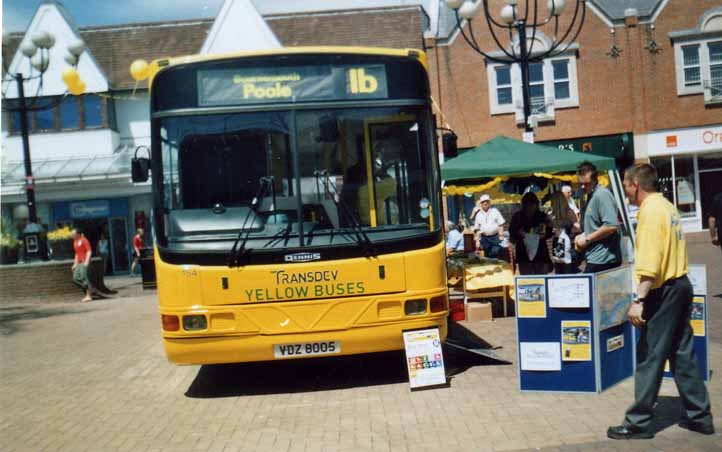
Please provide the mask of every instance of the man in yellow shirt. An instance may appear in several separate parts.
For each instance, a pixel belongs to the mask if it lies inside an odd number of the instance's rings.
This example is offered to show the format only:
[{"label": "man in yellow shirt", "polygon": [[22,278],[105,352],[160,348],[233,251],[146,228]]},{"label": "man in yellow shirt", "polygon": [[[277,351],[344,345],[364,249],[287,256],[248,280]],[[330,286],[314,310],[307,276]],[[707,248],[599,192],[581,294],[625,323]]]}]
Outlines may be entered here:
[{"label": "man in yellow shirt", "polygon": [[681,427],[704,434],[714,434],[714,429],[708,394],[693,354],[693,335],[690,318],[693,290],[687,275],[687,249],[677,210],[662,194],[657,192],[657,171],[651,164],[640,164],[627,169],[623,182],[625,193],[632,204],[639,206],[635,256],[635,275],[638,280],[638,295],[628,310],[628,318],[641,332],[637,348],[637,367],[635,373],[635,401],[627,411],[623,425],[608,428],[607,437],[618,439],[652,438],[654,434],[651,424],[655,404],[664,372],[665,361],[669,359],[671,369],[686,412],[686,419],[679,423]]}]

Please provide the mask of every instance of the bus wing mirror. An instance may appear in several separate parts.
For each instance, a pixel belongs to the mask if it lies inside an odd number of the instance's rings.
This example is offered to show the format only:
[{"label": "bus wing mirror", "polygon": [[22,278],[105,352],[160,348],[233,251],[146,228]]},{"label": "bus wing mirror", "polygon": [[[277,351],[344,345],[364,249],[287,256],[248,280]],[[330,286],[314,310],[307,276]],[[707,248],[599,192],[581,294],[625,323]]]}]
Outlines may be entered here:
[{"label": "bus wing mirror", "polygon": [[[150,151],[148,147],[141,145],[136,148],[134,157],[131,160],[131,170],[132,180],[134,183],[139,182],[146,182],[149,176],[150,162]],[[144,149],[147,153],[149,157],[139,157],[138,155],[139,151]]]},{"label": "bus wing mirror", "polygon": [[457,142],[458,137],[454,132],[450,132],[442,135],[442,142],[444,158],[449,159],[457,157],[458,153]]}]

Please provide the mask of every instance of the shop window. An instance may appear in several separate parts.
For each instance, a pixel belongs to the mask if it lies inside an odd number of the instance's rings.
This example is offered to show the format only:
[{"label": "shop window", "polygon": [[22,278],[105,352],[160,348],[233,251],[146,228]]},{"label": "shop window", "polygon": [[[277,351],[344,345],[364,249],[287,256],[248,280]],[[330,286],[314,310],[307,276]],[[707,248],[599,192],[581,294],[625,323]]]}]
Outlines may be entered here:
[{"label": "shop window", "polygon": [[700,171],[707,170],[722,170],[722,151],[717,153],[703,154],[698,155],[698,168]]},{"label": "shop window", "polygon": [[675,157],[673,158],[666,158],[652,159],[651,163],[657,168],[659,181],[658,186],[659,191],[671,202],[676,205],[679,213],[682,218],[693,218],[697,216],[696,203],[696,193],[693,157]]},{"label": "shop window", "polygon": [[35,131],[46,131],[55,130],[56,126],[55,122],[56,118],[56,113],[54,108],[49,108],[51,109],[38,110],[34,112],[35,122]]},{"label": "shop window", "polygon": [[693,157],[674,157],[676,202],[678,210],[682,218],[696,217],[696,195]]},{"label": "shop window", "polygon": [[118,130],[117,124],[117,120],[114,100],[111,98],[106,98],[106,105],[108,117],[108,127],[114,130]]},{"label": "shop window", "polygon": [[670,158],[662,158],[658,159],[651,159],[651,163],[655,166],[658,172],[658,189],[670,202],[674,203],[674,199],[672,177],[672,164]]},{"label": "shop window", "polygon": [[16,112],[12,112],[12,126],[13,132],[18,133],[22,132],[21,131],[21,123],[20,112],[14,111]]},{"label": "shop window", "polygon": [[60,113],[61,129],[78,129],[80,126],[80,118],[78,98],[74,96],[66,96],[60,104]]},{"label": "shop window", "polygon": [[103,115],[102,108],[103,104],[102,99],[97,95],[91,94],[87,94],[83,96],[84,107],[83,116],[85,128],[100,127],[103,125]]}]

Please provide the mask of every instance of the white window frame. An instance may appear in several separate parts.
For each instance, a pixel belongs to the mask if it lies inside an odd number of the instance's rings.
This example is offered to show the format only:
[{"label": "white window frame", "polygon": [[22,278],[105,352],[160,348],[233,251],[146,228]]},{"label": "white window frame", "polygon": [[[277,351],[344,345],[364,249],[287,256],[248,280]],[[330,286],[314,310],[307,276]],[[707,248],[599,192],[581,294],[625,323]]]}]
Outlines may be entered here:
[{"label": "white window frame", "polygon": [[[556,57],[545,59],[543,68],[544,80],[544,91],[548,110],[542,115],[534,115],[538,121],[546,121],[553,120],[555,116],[555,109],[575,108],[579,106],[578,83],[575,54],[567,54]],[[505,65],[500,63],[487,63],[487,77],[490,111],[491,115],[497,115],[515,113],[517,122],[523,122],[523,113],[521,71],[519,64],[511,64],[512,95],[512,105],[498,105],[497,98],[496,67]],[[562,60],[568,61],[568,78],[561,81],[568,81],[570,95],[569,99],[555,99],[553,66],[551,62]]]},{"label": "white window frame", "polygon": [[[674,42],[675,66],[677,89],[677,95],[680,96],[696,94],[704,94],[705,90],[705,82],[711,81],[711,66],[709,58],[709,43],[722,41],[722,36],[717,36],[704,39]],[[696,86],[685,86],[684,73],[684,62],[682,48],[691,45],[699,45],[700,71],[701,83]]]},{"label": "white window frame", "polygon": [[[492,65],[487,65],[487,78],[489,82],[490,104],[491,114],[506,114],[515,112],[516,85],[515,81],[516,73],[515,75],[514,65],[502,64],[494,64]],[[510,66],[510,76],[512,96],[512,102],[508,104],[499,104],[497,93],[498,89],[507,87],[507,85],[499,86],[496,79],[497,73],[496,68],[502,67],[505,66]]]}]

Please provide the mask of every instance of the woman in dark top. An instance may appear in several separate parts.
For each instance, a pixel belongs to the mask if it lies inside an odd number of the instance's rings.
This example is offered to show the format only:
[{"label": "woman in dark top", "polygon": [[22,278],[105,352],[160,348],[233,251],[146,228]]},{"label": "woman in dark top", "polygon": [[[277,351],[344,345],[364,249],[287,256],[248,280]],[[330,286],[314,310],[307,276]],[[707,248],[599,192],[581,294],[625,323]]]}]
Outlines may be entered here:
[{"label": "woman in dark top", "polygon": [[[570,251],[572,262],[563,269],[557,264],[554,265],[556,273],[578,273],[579,257],[573,246],[575,237],[582,232],[580,223],[579,223],[577,214],[569,207],[569,204],[563,192],[557,192],[552,195],[550,200],[551,208],[551,218],[555,237],[554,241],[557,241],[561,231],[565,231],[571,242],[572,246]],[[554,251],[554,244],[552,248]]]},{"label": "woman in dark top", "polygon": [[[553,235],[551,219],[539,209],[539,201],[535,193],[529,192],[522,197],[522,208],[512,216],[509,233],[511,242],[515,244],[516,257],[519,265],[520,274],[526,275],[539,274],[546,274],[551,271],[552,265],[546,241]],[[534,242],[535,234],[538,238],[535,251],[530,253],[525,242],[529,243]]]}]

